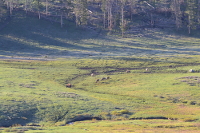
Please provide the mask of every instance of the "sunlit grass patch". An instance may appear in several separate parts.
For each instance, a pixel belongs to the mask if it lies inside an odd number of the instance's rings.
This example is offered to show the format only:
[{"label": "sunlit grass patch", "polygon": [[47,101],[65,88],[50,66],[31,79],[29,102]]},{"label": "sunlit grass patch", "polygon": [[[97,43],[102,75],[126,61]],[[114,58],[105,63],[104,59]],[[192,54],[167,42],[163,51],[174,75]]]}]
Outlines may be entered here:
[{"label": "sunlit grass patch", "polygon": [[[53,95],[44,92],[51,92],[51,93],[62,90],[63,91],[65,87],[65,84],[69,82],[73,84],[75,90],[69,88],[69,90],[75,92],[82,91],[85,95],[87,92],[92,93],[98,93],[111,95],[116,96],[123,96],[121,97],[129,96],[137,99],[138,98],[150,103],[154,101],[169,101],[167,100],[174,97],[178,97],[178,101],[181,97],[177,94],[183,95],[180,92],[184,94],[189,91],[187,87],[176,79],[180,77],[188,75],[195,75],[195,73],[175,74],[166,73],[160,74],[166,69],[160,70],[161,69],[149,68],[151,69],[150,73],[146,73],[145,69],[141,71],[140,69],[136,69],[130,73],[126,73],[127,66],[134,66],[129,68],[131,69],[139,66],[136,64],[138,63],[134,64],[134,61],[124,61],[122,60],[117,62],[117,60],[79,60],[75,61],[71,60],[67,61],[62,60],[58,61],[44,61],[46,62],[36,61],[29,62],[21,61],[17,62],[14,67],[8,66],[16,63],[4,61],[1,65],[10,67],[4,69],[6,76],[4,79],[7,82],[5,86],[9,86],[15,88],[15,91],[26,90],[27,94],[47,95]],[[96,79],[100,79],[108,76],[111,78],[97,82],[96,83]],[[121,69],[116,68],[114,64],[115,62],[119,65]],[[182,69],[187,70],[187,67],[181,67],[177,69]],[[95,76],[91,76],[89,75],[94,72]],[[193,91],[195,95],[195,85],[192,93]],[[16,77],[15,74],[20,76]],[[36,89],[37,91],[33,90]]]},{"label": "sunlit grass patch", "polygon": [[[183,122],[198,122],[200,118],[198,117],[199,111],[199,99],[198,86],[190,86],[189,84],[180,81],[182,77],[195,77],[199,72],[190,73],[186,71],[192,66],[183,66],[171,67],[166,61],[159,61],[155,64],[151,62],[146,63],[143,58],[138,58],[137,61],[133,60],[119,59],[71,59],[67,60],[63,59],[52,61],[43,61],[3,60],[0,62],[1,80],[1,105],[4,107],[0,109],[6,113],[1,113],[1,121],[5,121],[7,114],[11,119],[20,117],[16,122],[24,124],[36,121],[41,125],[46,126],[50,124],[59,126],[64,125],[70,122],[82,121],[90,119],[115,120],[148,119],[171,120]],[[152,131],[157,131],[161,128],[167,129],[174,128],[188,128],[188,126],[181,127],[173,124],[160,124],[149,126],[143,123],[139,126],[130,127],[123,124],[115,125],[113,123],[100,127],[106,130],[117,132],[126,131],[124,132],[136,131],[140,132],[140,130],[147,126]],[[52,131],[73,130],[69,125],[66,130],[60,127],[51,128]],[[88,126],[93,132],[99,132],[98,128]],[[83,129],[75,126],[74,131],[85,132]],[[72,88],[66,88],[67,82],[72,84]],[[198,69],[198,64],[191,67],[196,70]],[[48,129],[43,129],[44,132],[52,132]],[[6,121],[8,125],[12,123],[11,121]]]}]

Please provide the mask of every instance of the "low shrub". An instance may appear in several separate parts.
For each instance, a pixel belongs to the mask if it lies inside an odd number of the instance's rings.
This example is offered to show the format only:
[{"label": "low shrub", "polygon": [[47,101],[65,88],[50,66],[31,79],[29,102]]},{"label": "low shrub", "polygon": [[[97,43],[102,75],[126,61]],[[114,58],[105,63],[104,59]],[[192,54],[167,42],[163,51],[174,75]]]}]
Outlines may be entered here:
[{"label": "low shrub", "polygon": [[112,110],[111,115],[118,116],[119,116],[123,114],[117,111],[113,111]]},{"label": "low shrub", "polygon": [[182,126],[170,125],[158,125],[160,126],[156,126],[156,128],[171,128],[184,127]]},{"label": "low shrub", "polygon": [[111,115],[120,116],[124,114],[129,114],[130,112],[129,111],[125,109],[125,110],[116,111],[112,111],[111,114]]},{"label": "low shrub", "polygon": [[183,101],[181,102],[185,104],[189,102],[187,100],[183,100],[185,101]]},{"label": "low shrub", "polygon": [[199,119],[193,118],[183,118],[182,121],[187,122],[192,122],[197,120]]},{"label": "low shrub", "polygon": [[38,113],[36,114],[38,118],[43,118],[43,121],[47,121],[45,122],[50,121],[57,122],[64,119],[65,116],[68,112],[68,108],[60,105],[55,105],[57,106],[53,106],[46,108],[43,109],[42,107],[38,107]]},{"label": "low shrub", "polygon": [[97,119],[95,120],[102,120],[102,118],[100,117],[95,116],[88,114],[81,114],[74,116],[71,118],[66,119],[66,123],[65,121],[66,124],[77,121],[91,120]]},{"label": "low shrub", "polygon": [[100,115],[101,118],[105,120],[110,120],[111,118],[111,114],[107,112],[101,112]]},{"label": "low shrub", "polygon": [[26,126],[37,126],[35,127],[40,126],[39,124],[35,123],[27,123]]},{"label": "low shrub", "polygon": [[23,126],[21,124],[13,124],[12,127],[16,127]]},{"label": "low shrub", "polygon": [[64,121],[58,121],[60,122],[56,122],[55,125],[56,126],[63,126],[67,123]]},{"label": "low shrub", "polygon": [[132,115],[129,119],[133,120],[142,119],[169,119],[167,117],[156,115],[140,114],[142,115]]},{"label": "low shrub", "polygon": [[11,129],[7,128],[2,131],[6,132],[11,132]]},{"label": "low shrub", "polygon": [[127,110],[120,110],[119,112],[122,114],[128,114],[131,113]]}]

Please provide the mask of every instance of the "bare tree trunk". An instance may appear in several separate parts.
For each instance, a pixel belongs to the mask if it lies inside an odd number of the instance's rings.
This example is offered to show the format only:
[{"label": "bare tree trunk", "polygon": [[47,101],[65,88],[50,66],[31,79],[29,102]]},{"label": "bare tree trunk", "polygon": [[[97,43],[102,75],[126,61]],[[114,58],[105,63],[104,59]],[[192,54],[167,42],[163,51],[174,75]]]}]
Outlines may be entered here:
[{"label": "bare tree trunk", "polygon": [[41,15],[39,9],[38,12],[38,18],[41,19]]},{"label": "bare tree trunk", "polygon": [[61,29],[63,26],[63,14],[61,14]]},{"label": "bare tree trunk", "polygon": [[151,26],[153,29],[155,22],[154,24],[153,13],[150,13],[151,21]]},{"label": "bare tree trunk", "polygon": [[110,28],[110,19],[111,15],[109,14],[111,14],[109,5],[107,8],[109,9],[107,9],[108,11],[108,17],[107,22],[108,20],[107,24],[108,22],[108,28]]},{"label": "bare tree trunk", "polygon": [[197,15],[198,18],[197,19],[198,23],[200,23],[200,0],[198,0],[198,4]]},{"label": "bare tree trunk", "polygon": [[13,5],[13,0],[11,0],[9,3],[10,15],[12,15]]},{"label": "bare tree trunk", "polygon": [[112,7],[112,1],[110,1],[108,5],[108,29],[111,31],[113,27],[113,20]]},{"label": "bare tree trunk", "polygon": [[48,15],[48,0],[46,0],[46,15]]},{"label": "bare tree trunk", "polygon": [[189,22],[188,27],[188,34],[192,33],[191,32],[191,22],[190,13],[188,16],[188,24]]},{"label": "bare tree trunk", "polygon": [[7,9],[11,8],[10,7],[9,4],[10,6],[10,2],[8,1],[6,1]]},{"label": "bare tree trunk", "polygon": [[40,0],[36,1],[39,3],[37,3],[38,5],[38,18],[41,19],[40,8]]},{"label": "bare tree trunk", "polygon": [[130,0],[130,12],[131,18],[129,19],[133,20],[133,2],[134,1]]},{"label": "bare tree trunk", "polygon": [[25,9],[27,15],[27,0],[25,0]]},{"label": "bare tree trunk", "polygon": [[104,12],[104,18],[103,22],[104,26],[104,29],[106,29],[106,12]]},{"label": "bare tree trunk", "polygon": [[121,26],[122,37],[124,37],[124,27],[125,29],[124,24],[124,5],[122,5],[121,10],[121,18],[122,16],[121,21],[121,25],[122,27]]}]

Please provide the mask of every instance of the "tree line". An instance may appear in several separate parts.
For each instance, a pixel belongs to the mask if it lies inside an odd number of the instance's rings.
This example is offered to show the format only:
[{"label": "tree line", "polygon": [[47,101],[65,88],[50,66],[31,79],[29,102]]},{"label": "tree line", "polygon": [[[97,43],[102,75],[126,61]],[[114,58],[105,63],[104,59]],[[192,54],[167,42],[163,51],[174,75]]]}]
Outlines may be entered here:
[{"label": "tree line", "polygon": [[[112,31],[118,30],[121,31],[123,37],[124,32],[132,26],[139,21],[143,21],[146,26],[155,27],[160,27],[164,28],[169,26],[173,26],[177,29],[187,28],[189,35],[192,29],[196,29],[199,28],[200,22],[200,0],[2,0],[0,3],[0,18],[4,16],[5,14],[9,14],[10,16],[18,9],[24,10],[26,13],[31,12],[37,14],[38,18],[44,17],[53,20],[59,21],[62,27],[64,23],[62,22],[66,19],[71,20],[78,26],[90,26],[107,29],[107,30]],[[166,19],[170,20],[171,23],[162,25],[162,22]]]}]

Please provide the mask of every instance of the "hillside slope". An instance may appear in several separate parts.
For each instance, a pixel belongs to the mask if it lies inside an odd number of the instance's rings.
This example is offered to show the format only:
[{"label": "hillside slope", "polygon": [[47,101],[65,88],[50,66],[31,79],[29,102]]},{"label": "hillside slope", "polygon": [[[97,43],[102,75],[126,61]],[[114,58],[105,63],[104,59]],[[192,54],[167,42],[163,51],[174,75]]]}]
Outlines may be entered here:
[{"label": "hillside slope", "polygon": [[98,57],[121,56],[158,56],[163,55],[167,56],[176,55],[186,55],[188,54],[195,55],[199,54],[199,39],[195,37],[189,37],[182,35],[177,35],[169,30],[165,30],[150,28],[146,28],[141,32],[130,38],[123,38],[116,36],[106,36],[103,32],[96,30],[83,29],[77,28],[73,23],[66,21],[67,26],[59,29],[59,24],[51,24],[50,22],[32,17],[25,16],[25,14],[18,12],[15,16],[5,28],[1,30],[0,35],[0,41],[1,53],[0,55],[5,56],[19,56],[46,57],[54,58],[61,57]]},{"label": "hillside slope", "polygon": [[[20,14],[13,18],[10,22],[0,33],[0,90],[0,126],[15,126],[19,125],[42,126],[47,125],[62,126],[73,122],[87,120],[137,120],[146,119],[166,121],[168,121],[160,127],[160,123],[147,128],[166,128],[170,127],[183,130],[198,130],[200,125],[196,124],[200,121],[200,115],[199,72],[200,57],[199,38],[184,36],[174,34],[168,35],[168,31],[155,29],[147,29],[143,32],[141,37],[127,38],[121,38],[117,36],[107,36],[96,31],[77,28],[68,21],[68,27],[58,29],[59,25],[50,23],[46,21],[28,17]],[[179,125],[186,122],[194,122],[191,124],[186,124],[181,127]],[[143,122],[140,129],[145,128],[146,122]],[[67,87],[66,84],[72,84]]]}]

